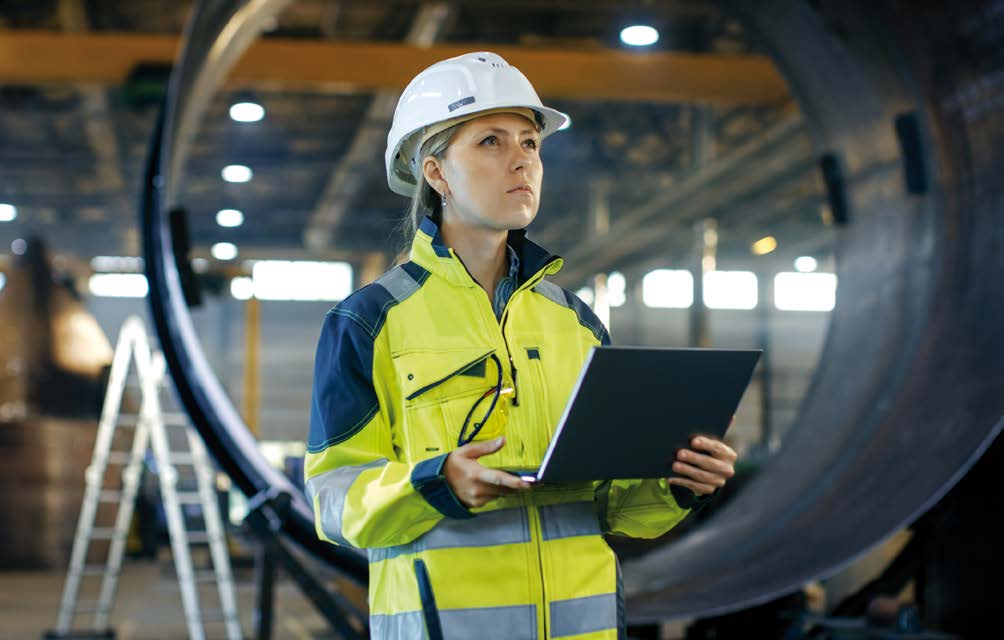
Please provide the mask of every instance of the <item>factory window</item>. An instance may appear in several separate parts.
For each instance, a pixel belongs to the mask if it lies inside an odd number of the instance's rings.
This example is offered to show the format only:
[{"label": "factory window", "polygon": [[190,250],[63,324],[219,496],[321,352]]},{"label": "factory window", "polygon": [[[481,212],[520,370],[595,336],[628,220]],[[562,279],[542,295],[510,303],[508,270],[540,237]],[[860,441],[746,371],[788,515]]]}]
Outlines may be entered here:
[{"label": "factory window", "polygon": [[646,274],[642,281],[642,296],[644,304],[649,307],[666,308],[689,308],[693,302],[693,276],[688,270],[679,270],[659,269]]},{"label": "factory window", "polygon": [[704,275],[704,285],[703,298],[705,306],[712,309],[752,309],[756,307],[758,299],[757,278],[753,272],[745,271],[712,271]]},{"label": "factory window", "polygon": [[[260,260],[252,264],[251,291],[256,298],[264,300],[339,301],[348,296],[352,289],[352,266],[344,262],[288,261]],[[241,282],[236,293],[232,282],[232,292],[237,298],[248,294],[247,285]]]},{"label": "factory window", "polygon": [[118,297],[137,298],[146,297],[148,290],[148,284],[145,275],[136,273],[99,273],[91,276],[88,282],[89,290],[94,296],[103,297]]},{"label": "factory window", "polygon": [[609,274],[607,281],[607,286],[608,304],[612,307],[619,307],[624,305],[626,301],[626,280],[622,273],[616,271]]},{"label": "factory window", "polygon": [[829,311],[834,308],[837,279],[835,274],[829,273],[807,273],[784,272],[776,274],[774,282],[774,303],[777,308],[783,310],[810,311]]}]

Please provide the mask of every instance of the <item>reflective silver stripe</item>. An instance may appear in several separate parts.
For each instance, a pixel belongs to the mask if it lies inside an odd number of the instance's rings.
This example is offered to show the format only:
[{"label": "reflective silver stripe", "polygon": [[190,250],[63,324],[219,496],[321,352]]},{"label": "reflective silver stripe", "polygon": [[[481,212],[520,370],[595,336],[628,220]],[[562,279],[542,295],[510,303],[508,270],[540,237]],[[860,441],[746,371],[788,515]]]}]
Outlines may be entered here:
[{"label": "reflective silver stripe", "polygon": [[461,520],[444,518],[432,529],[408,544],[392,547],[367,549],[370,562],[377,562],[397,557],[404,554],[416,553],[427,550],[462,547],[479,547],[530,542],[529,524],[525,508],[517,507],[479,513],[474,518]]},{"label": "reflective silver stripe", "polygon": [[[446,639],[457,639],[476,638],[480,640],[537,640],[536,605],[531,605],[456,609],[439,610],[443,634]],[[412,640],[426,637],[424,620],[422,611],[411,611],[397,614],[379,614],[370,617],[370,636],[372,640]]]},{"label": "reflective silver stripe", "polygon": [[376,283],[382,286],[398,302],[402,302],[422,286],[412,278],[405,270],[398,266],[377,279]]},{"label": "reflective silver stripe", "polygon": [[397,614],[380,614],[370,616],[370,639],[375,640],[409,640],[426,638],[425,625],[422,611],[411,611]]},{"label": "reflective silver stripe", "polygon": [[533,288],[533,290],[560,305],[567,308],[569,304],[561,287],[543,279],[542,281]]},{"label": "reflective silver stripe", "polygon": [[599,523],[594,504],[590,502],[577,502],[543,506],[539,510],[541,520],[542,536],[545,541],[576,536],[601,535]]},{"label": "reflective silver stripe", "polygon": [[361,473],[365,470],[384,466],[389,462],[385,457],[365,464],[353,466],[347,466],[332,470],[308,479],[305,487],[312,505],[314,501],[314,496],[318,497],[319,513],[315,513],[315,518],[321,518],[321,528],[325,535],[339,544],[351,546],[342,536],[343,511],[346,496],[349,489]]},{"label": "reflective silver stripe", "polygon": [[615,593],[610,593],[573,599],[552,601],[550,605],[551,636],[555,638],[617,628],[617,597]]},{"label": "reflective silver stripe", "polygon": [[441,609],[439,613],[444,637],[448,639],[459,638],[476,638],[480,640],[537,640],[536,605],[512,606],[456,609]]}]

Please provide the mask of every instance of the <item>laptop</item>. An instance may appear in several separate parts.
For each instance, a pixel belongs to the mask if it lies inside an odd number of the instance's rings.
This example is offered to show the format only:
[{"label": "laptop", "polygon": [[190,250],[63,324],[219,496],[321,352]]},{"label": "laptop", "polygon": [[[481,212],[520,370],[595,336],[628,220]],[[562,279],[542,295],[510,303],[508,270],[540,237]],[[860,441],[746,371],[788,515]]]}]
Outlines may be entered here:
[{"label": "laptop", "polygon": [[534,472],[514,471],[528,482],[564,482],[667,477],[673,475],[671,467],[679,448],[688,448],[693,436],[701,434],[720,439],[724,436],[763,350],[595,346],[586,359],[539,469]]}]

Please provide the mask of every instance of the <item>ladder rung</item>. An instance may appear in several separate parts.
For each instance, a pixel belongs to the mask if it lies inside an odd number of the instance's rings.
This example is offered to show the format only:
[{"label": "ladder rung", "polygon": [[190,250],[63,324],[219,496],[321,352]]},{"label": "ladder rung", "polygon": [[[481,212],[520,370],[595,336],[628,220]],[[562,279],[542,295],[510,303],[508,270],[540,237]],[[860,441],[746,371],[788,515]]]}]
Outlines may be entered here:
[{"label": "ladder rung", "polygon": [[79,613],[94,613],[100,611],[107,611],[110,607],[106,605],[103,607],[99,601],[79,601],[74,608],[74,612]]},{"label": "ladder rung", "polygon": [[173,464],[190,465],[194,465],[194,458],[192,454],[188,453],[172,453],[169,458]]},{"label": "ladder rung", "polygon": [[106,527],[96,528],[92,529],[90,536],[91,539],[108,540],[112,539],[116,536],[116,532],[114,528]]},{"label": "ladder rung", "polygon": [[[183,413],[171,412],[165,412],[161,414],[161,419],[165,426],[173,426],[180,427],[189,425],[189,421],[187,415]],[[117,424],[120,426],[135,426],[139,423],[140,414],[132,413],[123,413],[118,416]]]},{"label": "ladder rung", "polygon": [[131,459],[131,453],[127,452],[110,452],[107,459],[108,463],[113,464],[117,464],[121,465],[128,464]]},{"label": "ladder rung", "polygon": [[177,494],[179,504],[201,504],[201,498],[199,493],[194,491],[179,491]]},{"label": "ladder rung", "polygon": [[117,490],[102,490],[99,495],[99,501],[104,502],[120,502],[122,498],[122,492]]}]

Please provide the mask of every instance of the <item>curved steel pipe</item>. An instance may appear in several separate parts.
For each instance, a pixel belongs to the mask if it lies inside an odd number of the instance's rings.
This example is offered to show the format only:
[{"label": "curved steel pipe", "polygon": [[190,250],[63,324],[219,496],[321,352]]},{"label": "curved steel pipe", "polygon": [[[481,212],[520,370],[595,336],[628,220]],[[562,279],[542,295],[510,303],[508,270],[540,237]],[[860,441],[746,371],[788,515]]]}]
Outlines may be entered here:
[{"label": "curved steel pipe", "polygon": [[[1004,227],[995,223],[1004,208],[1004,189],[995,179],[1003,172],[1001,108],[985,83],[1001,74],[1001,34],[979,28],[992,2],[927,3],[921,8],[890,2],[805,3],[798,0],[771,0],[754,4],[730,0],[724,3],[764,40],[798,98],[820,149],[836,158],[845,180],[834,185],[846,198],[850,220],[838,241],[839,295],[821,363],[796,425],[771,463],[736,499],[691,535],[624,565],[629,614],[636,621],[717,614],[760,603],[838,570],[930,507],[966,472],[1004,427],[1004,350],[1001,343]],[[187,95],[214,89],[197,83],[220,32],[236,33],[275,6],[263,1],[244,13],[199,4],[190,24],[184,58],[173,78],[164,148],[153,148],[144,197],[144,249],[157,331],[181,399],[218,461],[249,496],[268,486],[288,486],[257,453],[249,433],[204,359],[184,304],[163,210],[180,171],[177,136],[194,128],[171,125],[176,121],[197,123],[200,114],[189,115]],[[286,532],[308,550],[358,579],[366,579],[363,556],[316,542],[308,506],[300,495]],[[220,78],[237,54],[220,58],[214,76]],[[973,45],[959,54],[960,42]]]},{"label": "curved steel pipe", "polygon": [[271,487],[285,491],[294,497],[289,516],[283,524],[284,531],[294,542],[363,585],[368,581],[366,557],[360,552],[323,543],[316,537],[311,509],[303,495],[281,474],[274,470],[259,452],[254,439],[205,358],[184,299],[167,213],[177,202],[178,185],[188,146],[213,93],[242,52],[253,40],[265,19],[282,8],[289,0],[272,1],[264,0],[250,3],[198,2],[186,29],[184,52],[173,74],[165,107],[153,138],[143,185],[141,224],[146,273],[150,292],[148,298],[158,338],[180,401],[220,467],[249,498]]}]

